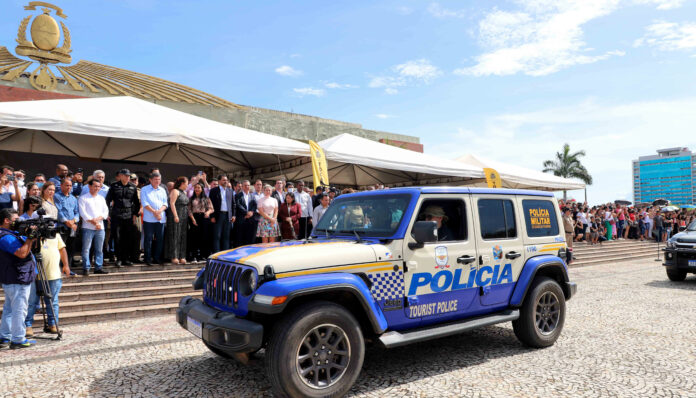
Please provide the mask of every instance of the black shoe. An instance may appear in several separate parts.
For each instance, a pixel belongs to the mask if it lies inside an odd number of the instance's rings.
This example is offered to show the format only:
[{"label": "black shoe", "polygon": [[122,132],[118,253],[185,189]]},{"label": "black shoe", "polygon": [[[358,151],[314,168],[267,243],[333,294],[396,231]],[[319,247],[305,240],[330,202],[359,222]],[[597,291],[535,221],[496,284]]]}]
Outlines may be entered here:
[{"label": "black shoe", "polygon": [[125,266],[131,266],[134,264],[130,261],[124,261],[122,264]]},{"label": "black shoe", "polygon": [[109,272],[104,270],[100,268],[99,269],[95,269],[94,274],[108,274]]},{"label": "black shoe", "polygon": [[85,276],[89,276],[89,270],[87,269],[83,269],[82,275]]},{"label": "black shoe", "polygon": [[115,262],[115,266],[118,268],[122,268],[123,264],[121,260],[119,260]]},{"label": "black shoe", "polygon": [[152,263],[150,261],[146,261],[145,264],[145,266],[152,266]]}]

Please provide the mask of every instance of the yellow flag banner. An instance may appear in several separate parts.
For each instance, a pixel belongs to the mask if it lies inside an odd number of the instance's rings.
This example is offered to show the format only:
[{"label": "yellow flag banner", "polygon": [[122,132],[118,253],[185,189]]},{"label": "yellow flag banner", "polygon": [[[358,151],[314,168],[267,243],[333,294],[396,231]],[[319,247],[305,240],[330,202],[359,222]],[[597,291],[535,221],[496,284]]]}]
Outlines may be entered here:
[{"label": "yellow flag banner", "polygon": [[314,188],[316,191],[316,187],[321,186],[327,187],[329,184],[328,168],[325,155],[323,149],[315,142],[309,139],[309,144],[310,148],[312,164]]},{"label": "yellow flag banner", "polygon": [[499,174],[495,169],[489,168],[483,168],[484,174],[485,174],[487,183],[489,188],[502,188],[502,183],[501,178]]}]

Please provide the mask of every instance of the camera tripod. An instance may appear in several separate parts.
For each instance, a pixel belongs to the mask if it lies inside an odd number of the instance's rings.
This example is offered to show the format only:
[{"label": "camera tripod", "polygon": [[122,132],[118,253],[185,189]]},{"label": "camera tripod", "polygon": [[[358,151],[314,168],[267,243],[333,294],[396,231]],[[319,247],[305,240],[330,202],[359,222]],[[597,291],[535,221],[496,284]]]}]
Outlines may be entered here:
[{"label": "camera tripod", "polygon": [[[43,319],[44,330],[48,328],[47,317],[47,310],[54,311],[53,306],[53,296],[42,261],[42,255],[40,251],[44,238],[40,238],[32,248],[32,252],[35,258],[39,276],[36,281],[36,294],[41,304]],[[57,334],[55,338],[47,337],[39,337],[37,338],[52,340],[62,340],[62,331],[59,327],[59,320],[54,312],[53,314],[56,324]],[[46,306],[44,298],[48,300],[50,305]]]}]

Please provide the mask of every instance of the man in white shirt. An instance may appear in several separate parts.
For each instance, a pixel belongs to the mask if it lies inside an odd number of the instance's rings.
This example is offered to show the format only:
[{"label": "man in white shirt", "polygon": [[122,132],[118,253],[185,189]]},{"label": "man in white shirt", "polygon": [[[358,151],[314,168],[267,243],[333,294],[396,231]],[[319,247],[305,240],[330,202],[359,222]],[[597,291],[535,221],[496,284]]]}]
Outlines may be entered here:
[{"label": "man in white shirt", "polygon": [[321,219],[329,207],[330,201],[328,194],[323,194],[320,200],[320,205],[315,208],[313,214],[312,218],[314,222],[314,226],[318,225]]},{"label": "man in white shirt", "polygon": [[106,274],[109,272],[102,270],[103,262],[103,245],[105,236],[104,225],[103,221],[109,216],[109,210],[104,197],[99,194],[103,184],[98,179],[94,179],[89,182],[89,191],[85,194],[81,195],[78,201],[78,205],[80,217],[83,221],[82,228],[82,247],[83,275],[88,277],[90,266],[90,258],[89,254],[91,246],[94,245],[95,261],[95,274]]},{"label": "man in white shirt", "polygon": [[312,198],[305,190],[305,185],[304,181],[299,181],[297,184],[297,191],[295,195],[296,202],[301,205],[301,216],[299,220],[299,232],[298,239],[306,239],[312,228],[312,215],[313,211],[312,204]]}]

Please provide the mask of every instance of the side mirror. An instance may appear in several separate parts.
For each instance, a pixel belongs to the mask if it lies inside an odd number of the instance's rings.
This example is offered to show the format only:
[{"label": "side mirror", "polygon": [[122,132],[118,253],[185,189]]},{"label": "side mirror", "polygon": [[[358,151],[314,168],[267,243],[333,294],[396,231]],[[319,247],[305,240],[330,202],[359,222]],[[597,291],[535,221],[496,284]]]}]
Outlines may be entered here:
[{"label": "side mirror", "polygon": [[434,221],[419,221],[414,224],[413,231],[414,238],[417,242],[409,242],[409,249],[423,248],[424,243],[437,242],[438,238],[437,231],[437,223]]}]

